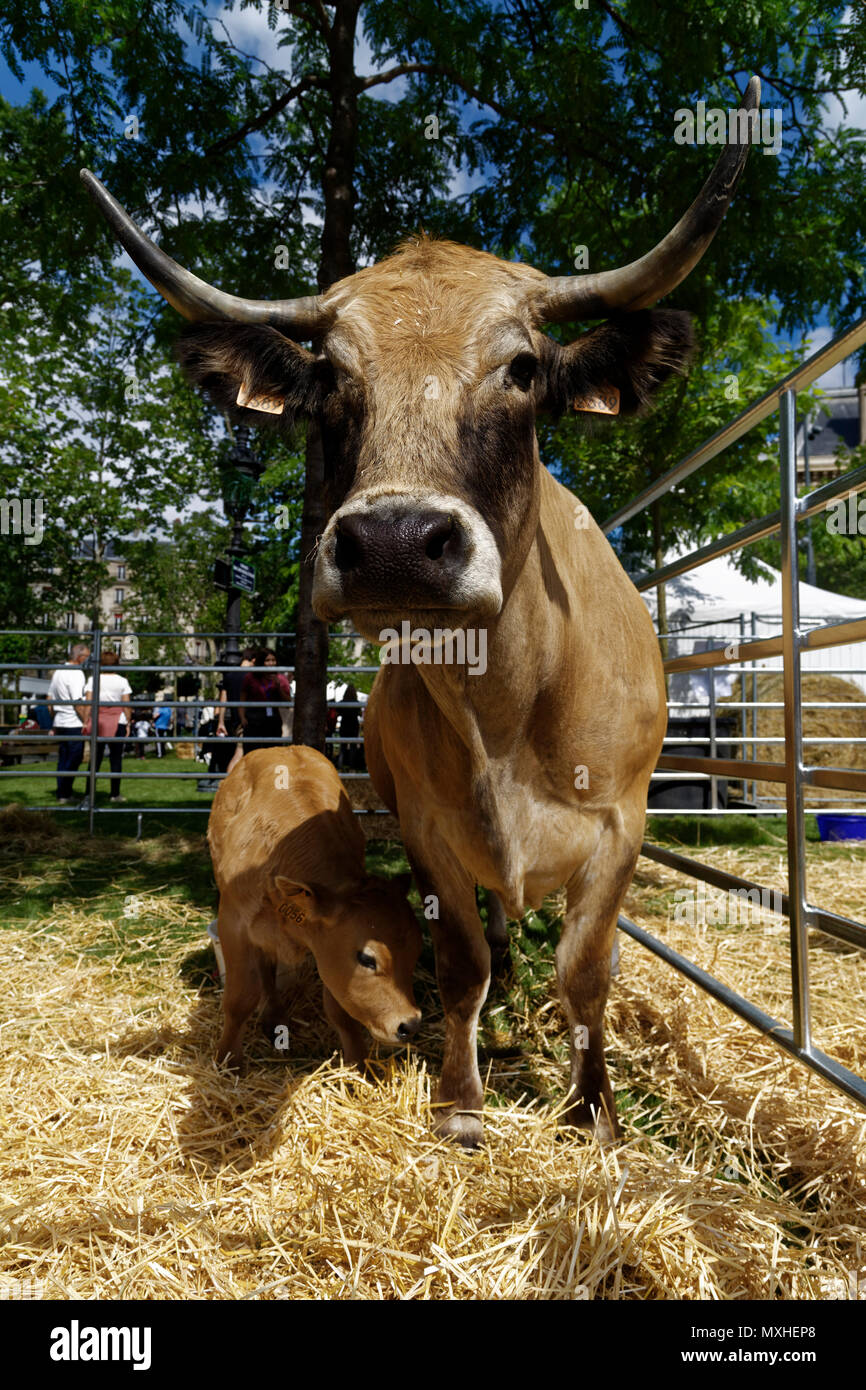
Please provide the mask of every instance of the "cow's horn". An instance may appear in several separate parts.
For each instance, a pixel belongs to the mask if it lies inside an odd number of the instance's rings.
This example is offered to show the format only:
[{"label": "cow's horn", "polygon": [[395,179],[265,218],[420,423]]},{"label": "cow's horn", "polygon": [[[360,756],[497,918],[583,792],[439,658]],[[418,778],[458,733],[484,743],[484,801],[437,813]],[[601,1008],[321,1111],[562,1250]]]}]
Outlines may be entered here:
[{"label": "cow's horn", "polygon": [[[707,249],[727,210],[747,158],[753,121],[748,119],[746,141],[728,144],[695,201],[669,234],[647,254],[622,268],[578,276],[550,277],[541,291],[538,307],[541,322],[558,322],[579,318],[601,317],[613,311],[634,311],[653,304],[673,290],[689,273]],[[760,100],[760,79],[754,75],[748,84],[740,110],[747,113],[756,110]],[[742,132],[737,121],[737,136]]]},{"label": "cow's horn", "polygon": [[118,239],[138,267],[167,301],[184,317],[193,321],[233,320],[238,322],[268,324],[301,338],[315,337],[322,326],[324,315],[321,296],[311,296],[285,300],[266,301],[241,298],[216,289],[179,265],[144,234],[123,208],[89,170],[82,169],[81,179]]}]

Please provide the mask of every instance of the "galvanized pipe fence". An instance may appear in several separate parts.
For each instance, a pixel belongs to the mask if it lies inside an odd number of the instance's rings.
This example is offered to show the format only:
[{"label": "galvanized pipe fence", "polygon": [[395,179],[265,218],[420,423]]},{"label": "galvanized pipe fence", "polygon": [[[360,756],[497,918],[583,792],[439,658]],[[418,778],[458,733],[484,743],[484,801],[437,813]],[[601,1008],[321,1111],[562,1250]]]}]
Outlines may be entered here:
[{"label": "galvanized pipe fence", "polygon": [[621,913],[618,924],[621,929],[847,1095],[866,1107],[866,1081],[818,1048],[812,1036],[808,943],[810,929],[866,949],[866,924],[823,909],[807,899],[804,789],[809,786],[866,794],[866,771],[840,767],[807,767],[804,758],[801,658],[804,651],[866,641],[866,618],[831,623],[805,630],[801,623],[799,599],[798,525],[837,499],[866,489],[866,466],[858,467],[798,498],[797,493],[795,395],[866,342],[866,316],[786,376],[743,412],[608,519],[603,528],[608,534],[640,514],[774,412],[778,410],[780,508],[634,580],[642,593],[760,539],[778,534],[781,540],[783,605],[781,634],[762,639],[753,636],[739,644],[734,663],[725,647],[664,660],[665,672],[726,669],[746,677],[750,663],[768,657],[783,657],[784,763],[722,758],[717,756],[686,757],[663,753],[658,763],[659,770],[777,783],[784,787],[787,834],[787,894],[780,899],[766,888],[649,842],[643,843],[643,855],[697,881],[746,895],[757,893],[763,903],[789,920],[793,1027],[789,1028]]}]

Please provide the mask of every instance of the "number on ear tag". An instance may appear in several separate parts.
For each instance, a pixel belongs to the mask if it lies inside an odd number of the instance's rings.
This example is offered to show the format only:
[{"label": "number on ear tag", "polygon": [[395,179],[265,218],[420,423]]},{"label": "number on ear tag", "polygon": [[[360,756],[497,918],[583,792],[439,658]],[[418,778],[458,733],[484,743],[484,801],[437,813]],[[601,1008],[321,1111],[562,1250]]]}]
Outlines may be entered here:
[{"label": "number on ear tag", "polygon": [[620,410],[620,389],[610,385],[603,385],[596,394],[590,393],[584,396],[575,398],[572,404],[575,411],[613,415],[618,415]]},{"label": "number on ear tag", "polygon": [[285,407],[285,399],[276,396],[264,394],[251,394],[245,383],[241,383],[236,400],[236,404],[252,410],[275,414],[283,414]]}]

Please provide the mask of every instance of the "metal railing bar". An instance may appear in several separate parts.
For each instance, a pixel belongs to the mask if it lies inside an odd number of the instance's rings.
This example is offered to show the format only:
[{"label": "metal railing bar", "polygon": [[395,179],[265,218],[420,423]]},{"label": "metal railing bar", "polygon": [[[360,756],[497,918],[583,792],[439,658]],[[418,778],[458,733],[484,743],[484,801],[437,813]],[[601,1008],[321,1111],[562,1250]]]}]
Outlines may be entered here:
[{"label": "metal railing bar", "polygon": [[[752,522],[734,532],[726,533],[717,540],[706,545],[655,570],[633,578],[633,582],[639,591],[643,591],[698,568],[709,561],[761,539],[778,531],[781,523],[781,514],[779,510]],[[667,632],[665,636],[675,636],[674,632]],[[699,626],[710,625],[706,623]]]},{"label": "metal railing bar", "polygon": [[641,928],[621,914],[618,919],[619,928],[762,1033],[788,1053],[830,1082],[856,1102],[866,1107],[866,1081],[817,1049],[798,1045],[791,1031],[782,1024],[663,942]]},{"label": "metal railing bar", "polygon": [[801,774],[803,784],[814,787],[856,791],[866,791],[866,771],[854,769],[830,767],[805,767]]},{"label": "metal railing bar", "polygon": [[[743,644],[734,639],[725,646],[671,658],[664,661],[664,668],[667,673],[721,666],[734,667],[725,652],[733,643],[737,646],[737,662],[759,660],[768,657],[783,655],[784,635],[779,635]],[[866,617],[825,625],[797,635],[798,650],[814,650],[866,641]]]},{"label": "metal railing bar", "polygon": [[[788,893],[770,889],[734,874],[645,841],[641,849],[641,855],[687,876],[697,878],[723,890],[758,892],[761,896],[760,908],[776,915],[788,916],[789,907]],[[866,950],[866,924],[809,905],[809,926]],[[771,901],[765,905],[764,897],[768,895]]]},{"label": "metal railing bar", "polygon": [[812,516],[824,509],[826,503],[838,497],[853,493],[857,494],[866,487],[866,464],[852,470],[798,498],[797,507],[798,519],[802,520]]},{"label": "metal railing bar", "polygon": [[[789,389],[782,393],[779,404],[780,423],[779,440],[781,507],[783,521],[781,529],[781,560],[783,615],[783,671],[784,727],[786,742],[785,774],[787,815],[786,828],[788,855],[790,952],[794,1040],[798,1048],[812,1051],[806,884],[805,824],[803,796],[803,775],[801,655],[802,635],[800,627],[796,451],[795,392]],[[861,782],[866,789],[866,773]]]},{"label": "metal railing bar", "polygon": [[[709,776],[720,776],[739,781],[745,776],[750,780],[783,783],[787,781],[786,763],[714,758],[705,755],[693,757],[668,754],[664,754],[658,759],[657,766],[658,771],[702,772]],[[866,792],[866,770],[826,767],[806,767],[802,773],[804,784],[817,787]]]},{"label": "metal railing bar", "polygon": [[[709,561],[778,532],[781,525],[781,510],[776,510],[741,527],[655,570],[633,578],[633,582],[639,591],[644,591],[683,574],[697,569]],[[841,495],[856,494],[866,488],[866,464],[798,499],[797,510],[798,520],[804,520],[823,510],[828,502]],[[707,623],[688,625],[693,628],[712,625],[710,619]],[[676,634],[669,632],[662,635],[671,636]]]},{"label": "metal railing bar", "polygon": [[717,431],[704,443],[643,491],[629,503],[618,509],[601,527],[607,534],[632,518],[743,436],[750,429],[773,413],[781,399],[786,393],[803,389],[866,341],[866,316],[806,360],[728,423]]}]

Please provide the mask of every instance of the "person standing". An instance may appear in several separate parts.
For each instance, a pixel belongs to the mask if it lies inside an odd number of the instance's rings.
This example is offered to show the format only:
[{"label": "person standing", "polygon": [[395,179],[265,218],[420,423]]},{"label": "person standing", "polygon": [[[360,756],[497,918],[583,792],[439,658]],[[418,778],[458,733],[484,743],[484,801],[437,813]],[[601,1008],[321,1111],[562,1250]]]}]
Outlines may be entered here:
[{"label": "person standing", "polygon": [[[98,773],[107,747],[112,776],[110,782],[110,800],[118,804],[126,799],[120,796],[120,776],[122,769],[122,757],[126,739],[131,725],[131,687],[125,676],[113,672],[109,669],[118,663],[118,655],[114,650],[103,653],[97,693],[98,707],[98,737],[95,771]],[[85,688],[85,697],[92,695],[93,681],[90,677]]]},{"label": "person standing", "polygon": [[156,736],[156,752],[159,759],[163,757],[167,748],[168,739],[172,729],[173,714],[174,712],[171,704],[167,702],[162,702],[155,705],[153,712],[153,719]]},{"label": "person standing", "polygon": [[82,668],[90,655],[90,649],[86,644],[78,643],[72,647],[68,663],[54,671],[46,698],[53,717],[52,734],[59,739],[58,748],[56,798],[60,805],[74,801],[74,776],[83,761],[84,747],[82,732],[86,711],[84,699],[85,689],[85,674]]},{"label": "person standing", "polygon": [[221,676],[216,734],[220,742],[218,752],[214,754],[211,764],[211,774],[227,772],[242,755],[238,740],[243,728],[240,713],[241,694],[244,677],[243,669],[253,665],[256,652],[254,647],[248,646],[242,650],[240,666],[226,667]]},{"label": "person standing", "polygon": [[[241,694],[243,703],[241,707],[241,718],[244,728],[243,755],[260,748],[277,747],[283,745],[282,716],[282,707],[291,704],[291,688],[289,679],[282,673],[264,671],[259,673],[248,672],[243,679]],[[276,665],[276,655],[267,648],[260,648],[255,652],[254,665],[272,667]],[[248,739],[270,740],[248,744]]]}]

